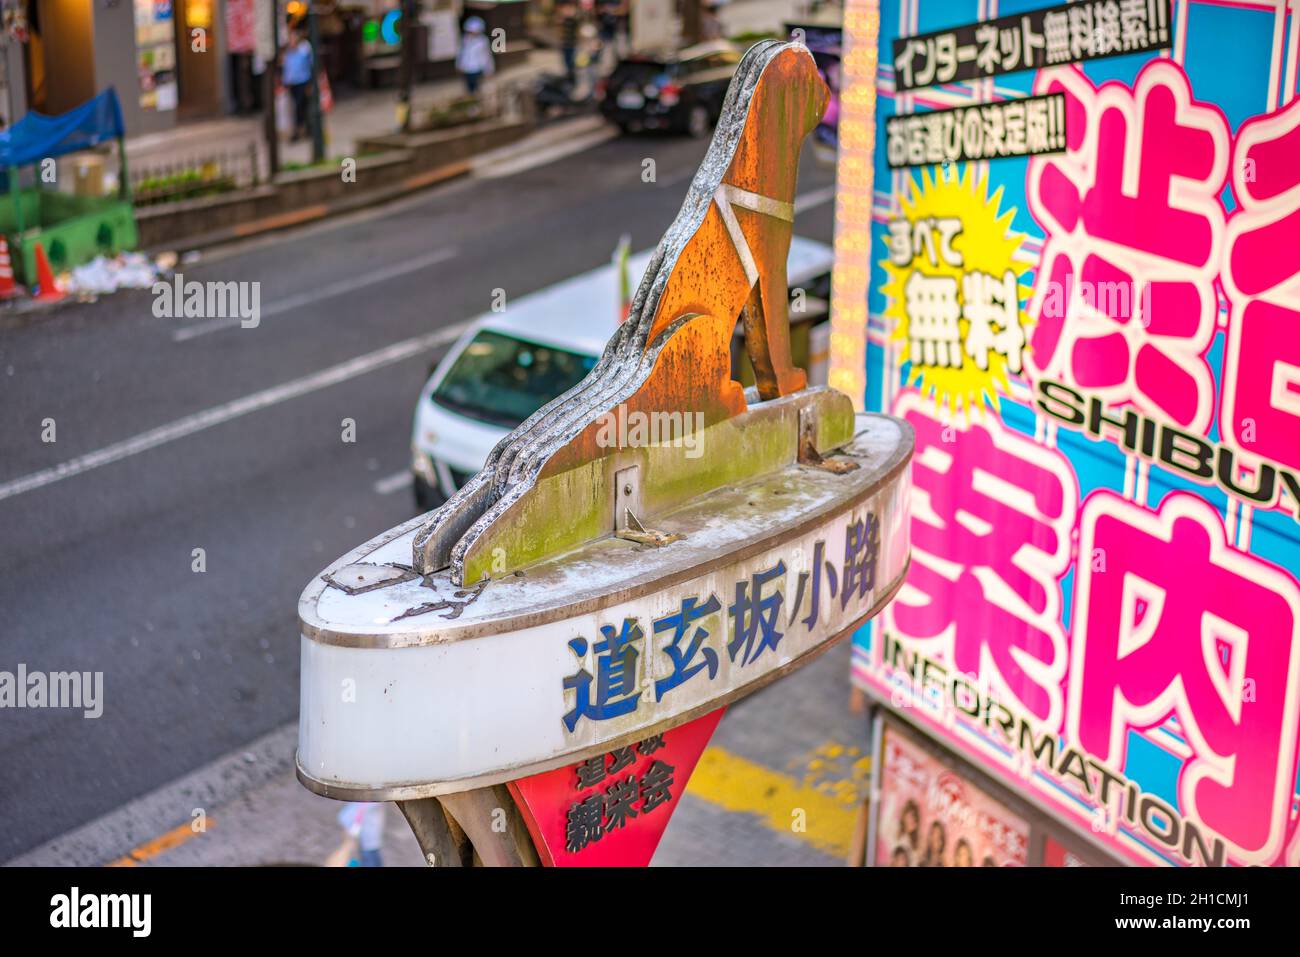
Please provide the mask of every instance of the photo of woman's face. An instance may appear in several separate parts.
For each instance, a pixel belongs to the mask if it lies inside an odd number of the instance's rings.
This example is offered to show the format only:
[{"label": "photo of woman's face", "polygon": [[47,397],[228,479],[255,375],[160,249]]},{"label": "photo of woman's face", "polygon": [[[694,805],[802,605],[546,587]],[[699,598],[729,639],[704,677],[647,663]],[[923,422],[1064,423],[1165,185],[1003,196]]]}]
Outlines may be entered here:
[{"label": "photo of woman's face", "polygon": [[961,867],[970,867],[974,865],[972,852],[969,844],[963,839],[957,843],[954,852],[954,866]]},{"label": "photo of woman's face", "polygon": [[931,825],[928,833],[927,844],[927,850],[934,855],[938,855],[942,854],[945,843],[945,835],[943,827],[941,823],[937,821]]}]

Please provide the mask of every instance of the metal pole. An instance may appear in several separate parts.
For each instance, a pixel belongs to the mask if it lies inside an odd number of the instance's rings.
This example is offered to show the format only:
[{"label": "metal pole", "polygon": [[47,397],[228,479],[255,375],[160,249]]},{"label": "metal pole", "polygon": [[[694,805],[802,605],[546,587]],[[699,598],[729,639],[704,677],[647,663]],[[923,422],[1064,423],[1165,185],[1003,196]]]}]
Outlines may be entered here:
[{"label": "metal pole", "polygon": [[14,206],[14,213],[19,243],[21,244],[23,235],[25,231],[24,219],[22,211],[22,196],[18,181],[19,177],[19,167],[12,165],[9,169],[9,183],[11,200]]},{"label": "metal pole", "polygon": [[10,64],[9,54],[10,46],[7,37],[0,48],[2,54],[3,74],[6,96],[6,105],[3,126],[7,128],[13,125],[15,120],[13,98],[13,85],[9,70]]},{"label": "metal pole", "polygon": [[313,163],[322,163],[325,158],[323,120],[320,102],[319,73],[322,68],[319,55],[319,43],[318,22],[314,4],[309,6],[307,15],[311,56],[311,97],[309,110],[311,126]]},{"label": "metal pole", "polygon": [[268,179],[273,179],[280,168],[279,141],[276,120],[276,77],[279,61],[278,15],[279,7],[277,0],[270,1],[271,26],[271,59],[265,64],[264,81],[264,127],[268,158]]},{"label": "metal pole", "polygon": [[119,155],[119,178],[119,199],[129,202],[133,201],[133,191],[130,185],[127,151],[125,144],[125,136],[117,138],[117,143]]},{"label": "metal pole", "polygon": [[410,131],[411,123],[411,105],[415,68],[415,35],[416,5],[414,0],[401,0],[401,43],[399,67],[399,106],[398,110],[402,132]]}]

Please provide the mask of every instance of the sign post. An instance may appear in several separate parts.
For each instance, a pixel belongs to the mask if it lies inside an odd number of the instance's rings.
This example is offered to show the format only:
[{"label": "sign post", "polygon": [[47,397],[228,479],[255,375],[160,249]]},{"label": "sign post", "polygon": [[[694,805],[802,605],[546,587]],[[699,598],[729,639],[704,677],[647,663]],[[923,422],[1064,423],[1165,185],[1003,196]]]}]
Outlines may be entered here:
[{"label": "sign post", "polygon": [[[850,398],[828,388],[811,388],[789,357],[786,271],[800,146],[824,113],[828,93],[805,46],[767,40],[751,49],[737,70],[715,138],[680,212],[661,242],[624,322],[587,378],[526,421],[495,448],[483,470],[439,510],[389,531],[339,560],[309,585],[301,598],[302,686],[298,775],[308,789],[338,799],[398,801],[432,864],[646,864],[724,707],[809,661],[880,611],[901,585],[908,565],[910,426],[886,415],[855,414]],[[747,391],[731,377],[730,340],[739,317],[757,386]]]}]

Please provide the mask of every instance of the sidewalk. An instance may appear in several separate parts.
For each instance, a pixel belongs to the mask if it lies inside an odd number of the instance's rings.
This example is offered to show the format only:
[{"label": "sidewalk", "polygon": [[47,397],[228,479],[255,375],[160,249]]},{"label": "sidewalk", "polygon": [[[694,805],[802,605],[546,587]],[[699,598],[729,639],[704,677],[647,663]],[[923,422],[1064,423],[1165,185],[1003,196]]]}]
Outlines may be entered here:
[{"label": "sidewalk", "polygon": [[[243,156],[256,149],[260,179],[265,179],[268,168],[263,115],[229,117],[186,123],[168,131],[128,138],[126,144],[128,160],[133,172],[215,156]],[[355,156],[357,140],[396,132],[398,91],[394,89],[364,90],[339,99],[325,121],[326,157]],[[498,87],[528,84],[542,72],[562,72],[561,56],[555,50],[533,49],[525,62],[499,72],[493,80]],[[459,77],[415,86],[412,97],[413,109],[417,116],[437,104],[448,102],[464,93]],[[311,141],[291,143],[280,141],[280,165],[310,163]]]},{"label": "sidewalk", "polygon": [[[848,714],[849,645],[847,640],[815,661],[727,711],[694,775],[652,861],[653,866],[843,866],[859,803],[867,796],[869,765],[866,721]],[[206,833],[138,862],[149,865],[178,866],[321,864],[343,839],[335,818],[341,805],[310,793],[288,772],[210,813],[215,825]],[[395,805],[387,805],[383,853],[386,866],[423,866],[419,848]],[[794,830],[795,810],[802,811],[807,830]]]},{"label": "sidewalk", "polygon": [[[731,0],[718,10],[724,36],[732,37],[743,34],[766,32],[780,33],[785,22],[807,22],[810,18],[810,0]],[[843,9],[825,2],[817,16],[819,20]]]},{"label": "sidewalk", "polygon": [[[260,174],[263,178],[267,170],[264,118],[260,116],[226,117],[183,124],[169,131],[127,138],[127,155],[133,171],[217,155],[246,155],[252,148],[257,151]],[[359,91],[336,101],[334,109],[326,118],[326,154],[330,157],[355,156],[356,140],[392,132],[396,129],[397,89]],[[808,0],[733,0],[719,11],[725,36],[767,31],[779,31],[785,21],[807,19]],[[558,50],[534,48],[523,63],[499,72],[494,81],[500,86],[527,84],[542,72],[562,72],[562,59]],[[462,95],[463,87],[459,78],[417,85],[413,93],[414,108],[418,113]],[[281,164],[311,162],[311,143],[307,141],[291,144],[281,142]]]},{"label": "sidewalk", "polygon": [[[810,664],[728,709],[695,771],[652,862],[654,866],[843,866],[869,781],[867,720],[848,713],[850,647],[847,639]],[[322,865],[344,835],[335,818],[341,805],[308,792],[296,779],[292,768],[298,728],[290,725],[273,732],[248,747],[15,860],[10,865],[229,866]],[[396,807],[387,805],[383,849],[385,866],[424,866],[418,846]],[[199,807],[207,818],[207,830],[196,834],[189,823]]]}]

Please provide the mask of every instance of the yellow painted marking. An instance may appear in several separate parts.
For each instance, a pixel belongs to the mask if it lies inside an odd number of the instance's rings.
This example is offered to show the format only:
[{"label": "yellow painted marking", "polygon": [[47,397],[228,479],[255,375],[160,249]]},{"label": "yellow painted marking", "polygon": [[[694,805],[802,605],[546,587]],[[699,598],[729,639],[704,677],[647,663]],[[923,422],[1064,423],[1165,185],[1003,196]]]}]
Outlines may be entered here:
[{"label": "yellow painted marking", "polygon": [[250,236],[264,231],[292,226],[323,217],[328,213],[328,207],[322,203],[236,225],[232,230],[234,236]]},{"label": "yellow painted marking", "polygon": [[[865,788],[859,788],[855,781],[842,781],[831,788],[823,775],[812,774],[820,780],[814,783],[779,772],[713,745],[704,752],[689,781],[686,792],[726,811],[755,814],[772,831],[793,835],[830,854],[846,857],[850,848],[858,805],[865,795]],[[846,750],[841,746],[825,744],[808,764],[824,765],[828,747],[838,747],[840,756]],[[854,762],[853,777],[857,777],[860,765]],[[804,830],[794,828],[802,820]]]},{"label": "yellow painted marking", "polygon": [[470,164],[466,161],[462,161],[443,165],[408,177],[403,180],[404,187],[408,189],[416,189],[462,175],[470,170]]},{"label": "yellow painted marking", "polygon": [[[133,867],[162,853],[180,845],[205,831],[195,832],[190,823],[185,823],[145,843],[130,851],[124,856],[107,864],[106,867]],[[214,820],[210,816],[206,820],[206,828],[214,827]]]}]

